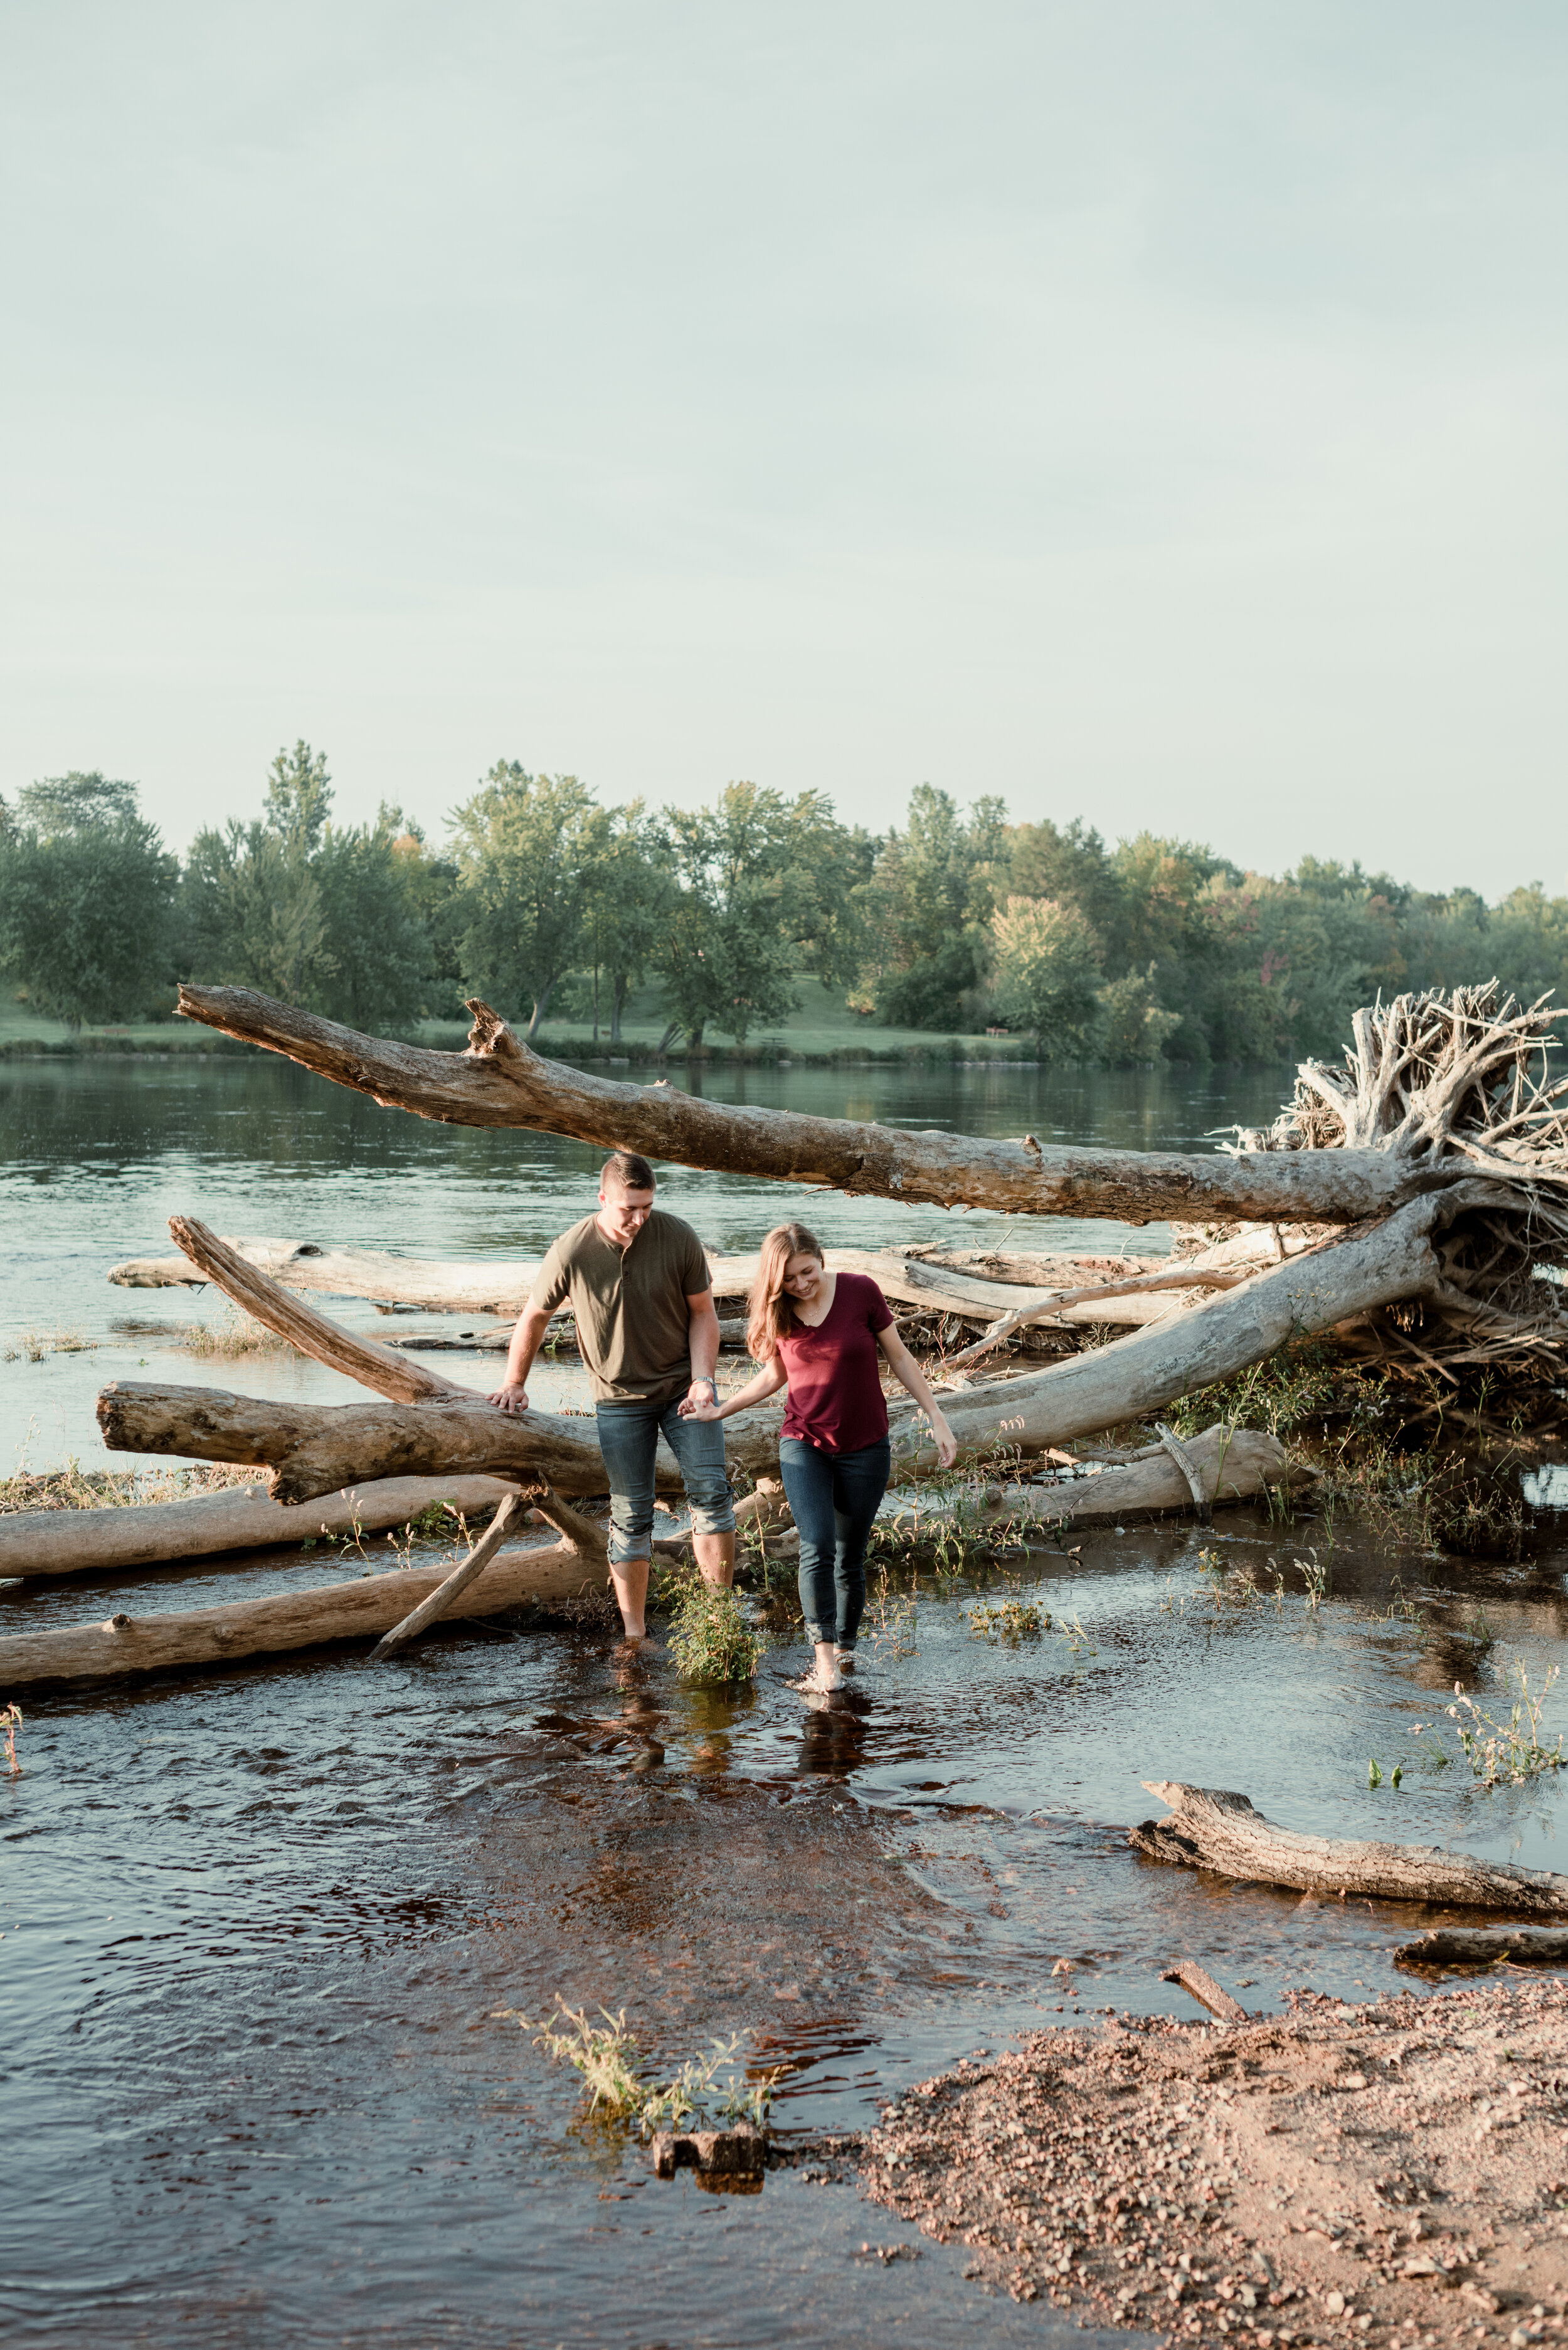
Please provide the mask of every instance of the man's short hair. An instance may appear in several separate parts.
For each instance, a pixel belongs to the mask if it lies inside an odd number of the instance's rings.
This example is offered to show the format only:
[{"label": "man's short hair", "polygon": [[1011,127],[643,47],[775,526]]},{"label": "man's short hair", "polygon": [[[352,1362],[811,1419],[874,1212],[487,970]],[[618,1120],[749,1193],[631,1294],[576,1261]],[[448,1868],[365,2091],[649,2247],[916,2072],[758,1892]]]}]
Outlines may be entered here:
[{"label": "man's short hair", "polygon": [[656,1187],[655,1174],[648,1160],[639,1154],[628,1151],[617,1151],[606,1162],[601,1170],[599,1188],[602,1193],[613,1186],[628,1191],[653,1191]]}]

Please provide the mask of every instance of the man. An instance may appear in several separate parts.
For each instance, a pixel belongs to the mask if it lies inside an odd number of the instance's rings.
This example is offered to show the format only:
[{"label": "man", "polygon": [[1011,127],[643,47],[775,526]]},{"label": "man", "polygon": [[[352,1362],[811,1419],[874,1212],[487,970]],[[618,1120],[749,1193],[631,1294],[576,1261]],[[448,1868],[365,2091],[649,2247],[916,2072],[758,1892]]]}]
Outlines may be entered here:
[{"label": "man", "polygon": [[686,1417],[680,1406],[717,1400],[715,1372],[720,1336],[706,1255],[691,1226],[654,1208],[655,1177],[647,1160],[635,1153],[616,1152],[601,1170],[598,1211],[566,1232],[551,1245],[512,1337],[504,1383],[489,1399],[506,1412],[526,1412],[528,1375],[555,1310],[569,1296],[596,1404],[597,1430],[611,1492],[610,1567],[627,1636],[643,1638],[652,1530],[657,1444],[661,1432],[679,1463],[691,1512],[695,1557],[706,1581],[725,1586],[732,1582],[735,1520],[724,1464],[722,1423]]}]

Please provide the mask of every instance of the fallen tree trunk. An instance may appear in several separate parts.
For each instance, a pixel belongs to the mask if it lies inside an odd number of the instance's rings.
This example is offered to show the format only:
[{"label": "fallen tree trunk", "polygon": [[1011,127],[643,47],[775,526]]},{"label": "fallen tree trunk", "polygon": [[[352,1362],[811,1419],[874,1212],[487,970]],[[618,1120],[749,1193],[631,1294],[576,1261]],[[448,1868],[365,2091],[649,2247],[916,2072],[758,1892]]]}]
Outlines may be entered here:
[{"label": "fallen tree trunk", "polygon": [[1147,1782],[1148,1791],[1170,1808],[1167,1819],[1146,1821],[1129,1831],[1129,1843],[1151,1858],[1214,1871],[1228,1877],[1282,1886],[1335,1899],[1349,1895],[1542,1916],[1568,1916],[1568,1876],[1526,1869],[1433,1846],[1338,1840],[1286,1830],[1263,1818],[1243,1794],[1174,1783]]},{"label": "fallen tree trunk", "polygon": [[608,1081],[535,1055],[490,1008],[475,1000],[469,1051],[458,1055],[378,1040],[248,990],[181,985],[181,1014],[287,1056],[335,1081],[432,1120],[483,1127],[525,1127],[680,1164],[919,1202],[988,1208],[1012,1214],[1109,1217],[1137,1225],[1167,1218],[1350,1222],[1382,1213],[1459,1179],[1462,1167],[1406,1160],[1375,1149],[1288,1154],[1265,1148],[1235,1155],[1189,1156],[1044,1146],[1034,1139],[989,1140],[702,1101],[660,1081],[649,1087]]},{"label": "fallen tree trunk", "polygon": [[[1137,1270],[1127,1277],[1085,1278],[1071,1259],[1056,1261],[1066,1270],[1057,1284],[1020,1284],[889,1251],[830,1249],[825,1253],[828,1270],[868,1274],[893,1301],[985,1324],[1008,1316],[1015,1326],[1036,1321],[1084,1326],[1103,1323],[1138,1326],[1177,1309],[1181,1300],[1167,1294],[1234,1287],[1245,1272],[1217,1263],[1210,1279],[1208,1255]],[[231,1277],[220,1280],[193,1253],[168,1260],[136,1260],[114,1268],[108,1278],[128,1286],[191,1285],[213,1280],[248,1311],[240,1268],[285,1289],[425,1305],[428,1310],[519,1312],[527,1302],[537,1265],[523,1263],[483,1268],[324,1249],[288,1249],[285,1243],[218,1237],[193,1222],[186,1227],[224,1253]],[[709,1260],[715,1300],[745,1298],[757,1272],[758,1257],[714,1255]],[[331,1279],[321,1277],[323,1266],[336,1269]],[[566,1309],[556,1319],[571,1323]]]},{"label": "fallen tree trunk", "polygon": [[[1492,1189],[1474,1184],[1442,1197],[1415,1202],[1376,1226],[1321,1246],[1131,1337],[1075,1356],[1041,1372],[941,1399],[962,1457],[982,1456],[1001,1445],[1029,1454],[1108,1429],[1147,1420],[1189,1392],[1226,1379],[1271,1356],[1290,1340],[1313,1336],[1375,1307],[1431,1294],[1441,1278],[1431,1236],[1444,1219]],[[896,1474],[928,1473],[936,1464],[935,1448],[908,1413],[894,1421]]]},{"label": "fallen tree trunk", "polygon": [[378,1534],[400,1526],[441,1503],[471,1517],[493,1510],[511,1487],[499,1478],[480,1475],[398,1479],[373,1482],[303,1505],[282,1508],[259,1486],[215,1492],[172,1503],[22,1513],[0,1517],[0,1578],[113,1572],[243,1551],[293,1545],[329,1537]]},{"label": "fallen tree trunk", "polygon": [[[267,1489],[276,1502],[295,1504],[385,1477],[485,1474],[514,1483],[540,1482],[571,1496],[605,1492],[608,1482],[591,1420],[532,1411],[523,1416],[505,1415],[479,1399],[411,1406],[385,1402],[340,1407],[295,1406],[204,1388],[115,1382],[100,1392],[96,1411],[106,1446],[112,1451],[229,1461],[272,1469]],[[767,1431],[749,1430],[729,1448],[730,1461],[764,1472],[777,1465],[777,1409]],[[678,1465],[661,1442],[656,1467],[656,1489],[666,1493],[682,1491]]]},{"label": "fallen tree trunk", "polygon": [[[982,1523],[1014,1525],[1022,1538],[1039,1527],[1074,1525],[1192,1510],[1196,1502],[1186,1475],[1163,1445],[1156,1445],[1123,1466],[1049,1487],[1013,1482],[988,1490],[980,1514]],[[1293,1471],[1285,1447],[1267,1433],[1217,1424],[1184,1444],[1208,1507],[1241,1502],[1313,1472]],[[940,1502],[928,1510],[914,1503],[898,1509],[890,1521],[918,1539],[921,1527],[940,1524],[954,1513],[951,1503]]]},{"label": "fallen tree trunk", "polygon": [[[0,1638],[0,1687],[9,1693],[41,1683],[119,1678],[182,1667],[211,1665],[383,1635],[407,1615],[411,1606],[435,1590],[452,1571],[448,1564],[389,1572],[330,1586],[195,1609],[136,1617],[122,1613],[96,1624]],[[526,1605],[559,1606],[602,1590],[607,1571],[602,1560],[571,1539],[553,1545],[501,1553],[464,1597],[462,1618],[483,1617]]]},{"label": "fallen tree trunk", "polygon": [[1407,1967],[1491,1966],[1506,1960],[1514,1963],[1560,1963],[1568,1960],[1568,1929],[1500,1928],[1492,1929],[1441,1929],[1429,1931],[1417,1940],[1397,1946],[1393,1954],[1397,1963]]}]

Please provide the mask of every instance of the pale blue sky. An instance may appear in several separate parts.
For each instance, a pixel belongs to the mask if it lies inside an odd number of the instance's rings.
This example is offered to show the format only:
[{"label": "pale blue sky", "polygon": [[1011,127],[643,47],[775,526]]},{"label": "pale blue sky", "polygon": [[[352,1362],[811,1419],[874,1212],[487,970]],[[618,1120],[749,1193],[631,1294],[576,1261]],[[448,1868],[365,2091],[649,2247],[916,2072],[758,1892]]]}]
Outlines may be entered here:
[{"label": "pale blue sky", "polygon": [[497,755],[577,772],[608,797],[702,799],[730,777],[831,790],[846,816],[882,827],[921,779],[1120,833],[1152,825],[1275,870],[1309,850],[1388,867],[1428,887],[1568,881],[1563,806],[1568,21],[1560,5],[1171,0],[790,0],[294,5],[4,5],[0,164],[5,182],[0,791],[76,764],[133,776],[175,846],[203,821],[254,809],[272,753],[301,733],[328,752],[344,816],[398,798],[433,827]]}]

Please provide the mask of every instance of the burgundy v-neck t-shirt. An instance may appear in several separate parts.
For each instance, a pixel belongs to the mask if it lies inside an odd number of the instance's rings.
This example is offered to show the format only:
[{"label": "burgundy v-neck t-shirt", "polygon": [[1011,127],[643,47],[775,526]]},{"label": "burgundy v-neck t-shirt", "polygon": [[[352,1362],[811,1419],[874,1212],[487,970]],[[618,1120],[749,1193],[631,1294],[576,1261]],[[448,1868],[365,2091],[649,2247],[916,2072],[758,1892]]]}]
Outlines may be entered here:
[{"label": "burgundy v-neck t-shirt", "polygon": [[887,1438],[889,1425],[880,1380],[881,1357],[876,1337],[895,1320],[877,1284],[867,1276],[840,1271],[831,1309],[815,1328],[802,1325],[779,1337],[778,1353],[788,1378],[787,1410],[782,1432],[833,1455],[855,1452]]}]

